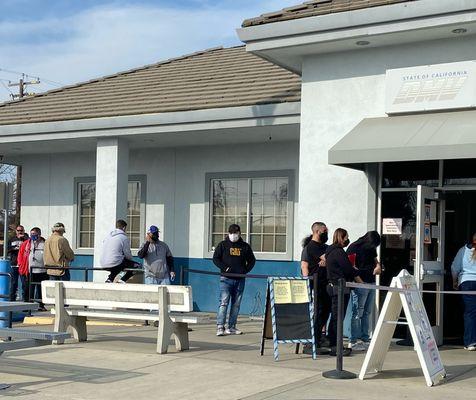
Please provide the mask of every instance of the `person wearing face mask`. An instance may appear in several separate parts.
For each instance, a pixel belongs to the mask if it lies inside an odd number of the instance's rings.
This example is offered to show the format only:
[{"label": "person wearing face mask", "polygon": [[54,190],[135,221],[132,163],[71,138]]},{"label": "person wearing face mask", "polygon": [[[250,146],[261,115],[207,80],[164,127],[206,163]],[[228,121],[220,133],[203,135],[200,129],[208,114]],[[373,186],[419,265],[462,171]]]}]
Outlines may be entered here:
[{"label": "person wearing face mask", "polygon": [[[218,244],[215,250],[213,258],[213,262],[220,270],[222,275],[220,278],[220,290],[219,309],[217,315],[217,336],[232,335],[238,335],[243,333],[235,327],[236,325],[245,284],[245,277],[230,277],[226,276],[227,273],[238,274],[247,274],[252,270],[255,264],[256,260],[250,245],[241,238],[241,229],[237,224],[231,224],[228,230],[229,234],[227,238]],[[228,327],[225,331],[227,309],[230,303],[230,311]]]},{"label": "person wearing face mask", "polygon": [[[328,282],[327,277],[326,263],[323,257],[328,247],[326,243],[328,240],[328,230],[326,226],[323,222],[315,222],[311,227],[312,234],[304,239],[302,243],[303,247],[301,258],[301,268],[302,276],[307,277],[311,277],[317,273],[317,282],[310,281],[312,288],[315,283],[317,286],[317,294],[316,299],[317,305],[314,316],[314,333],[317,348],[327,347],[328,339],[322,337],[322,332],[329,318],[331,306],[331,299],[327,291],[327,286]],[[305,345],[303,351],[306,354],[312,354],[312,345]]]},{"label": "person wearing face mask", "polygon": [[[455,290],[468,291],[476,291],[476,233],[474,233],[466,245],[459,250],[453,262],[451,267],[453,282],[453,286]],[[462,295],[464,307],[464,349],[470,351],[476,351],[476,295]]]},{"label": "person wearing face mask", "polygon": [[[365,351],[368,347],[370,343],[369,333],[370,325],[370,319],[375,303],[375,291],[370,289],[354,288],[351,293],[352,308],[351,331],[349,347],[357,351]],[[349,257],[355,257],[355,266],[360,272],[359,276],[365,283],[374,284],[376,275],[380,275],[382,271],[380,263],[378,262],[376,249],[380,245],[381,239],[378,231],[370,231],[365,234],[347,248],[347,253]]]},{"label": "person wearing face mask", "polygon": [[157,226],[151,225],[146,236],[146,241],[141,247],[138,253],[138,257],[144,260],[144,284],[169,285],[175,279],[174,264],[174,260],[171,252],[168,246],[165,242],[159,240],[159,230]]},{"label": "person wearing face mask", "polygon": [[[328,335],[331,348],[330,355],[336,355],[338,304],[338,296],[335,290],[340,279],[345,279],[346,282],[350,282],[355,281],[359,283],[364,283],[359,276],[360,273],[358,269],[353,267],[344,249],[350,243],[347,231],[339,227],[334,233],[333,238],[333,243],[326,251],[325,255],[327,272],[327,276],[329,283],[327,288],[331,301],[331,317],[329,325],[329,331]],[[349,294],[344,294],[344,310],[346,310],[349,300]],[[343,352],[344,357],[350,355],[352,348],[346,348]]]},{"label": "person wearing face mask", "polygon": [[27,279],[31,276],[31,281],[35,283],[33,287],[33,293],[30,292],[28,298],[32,295],[35,300],[39,302],[39,311],[47,311],[44,305],[41,301],[42,297],[41,282],[49,279],[45,269],[43,253],[44,255],[45,240],[41,235],[41,231],[39,227],[35,227],[30,230],[30,238],[22,243],[18,256],[19,274]]}]

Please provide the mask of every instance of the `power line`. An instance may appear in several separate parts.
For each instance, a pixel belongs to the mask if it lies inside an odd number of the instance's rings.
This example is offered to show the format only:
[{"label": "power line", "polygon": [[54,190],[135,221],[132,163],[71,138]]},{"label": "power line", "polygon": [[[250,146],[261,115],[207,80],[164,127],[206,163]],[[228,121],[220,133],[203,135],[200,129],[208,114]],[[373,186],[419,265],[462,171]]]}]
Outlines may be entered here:
[{"label": "power line", "polygon": [[63,83],[48,79],[39,77],[38,75],[29,74],[22,72],[10,70],[8,69],[0,68],[0,71],[17,75],[21,75],[27,78],[32,78],[40,81],[54,85],[60,86],[64,86],[65,84]]},{"label": "power line", "polygon": [[13,96],[14,96],[13,92],[11,91],[7,85],[3,82],[4,80],[5,79],[0,79],[0,82],[4,88],[8,91],[11,97],[14,98]]}]

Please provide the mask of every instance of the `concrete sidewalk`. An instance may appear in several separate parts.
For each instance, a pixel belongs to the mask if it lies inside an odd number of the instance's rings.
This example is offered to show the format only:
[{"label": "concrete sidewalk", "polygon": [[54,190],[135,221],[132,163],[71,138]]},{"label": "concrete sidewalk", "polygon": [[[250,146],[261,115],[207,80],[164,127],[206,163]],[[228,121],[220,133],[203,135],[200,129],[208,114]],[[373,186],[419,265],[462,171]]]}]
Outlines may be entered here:
[{"label": "concrete sidewalk", "polygon": [[[176,399],[288,399],[312,400],[317,399],[392,399],[403,398],[426,399],[447,399],[452,396],[461,399],[474,399],[476,383],[476,353],[449,347],[441,347],[441,355],[448,374],[446,382],[436,387],[427,388],[416,355],[412,349],[393,345],[384,366],[384,372],[366,380],[335,381],[323,378],[321,372],[335,367],[335,359],[324,355],[315,361],[303,354],[295,355],[293,346],[280,345],[280,361],[274,362],[272,354],[272,343],[268,341],[265,356],[259,357],[259,348],[261,324],[244,319],[239,325],[246,333],[241,336],[215,337],[215,324],[198,326],[190,333],[191,351],[177,353],[172,345],[168,355],[155,354],[156,328],[148,326],[89,326],[89,342],[78,344],[71,341],[62,346],[48,346],[4,353],[0,359],[0,383],[9,383],[11,388],[0,391],[0,396],[18,396],[23,399],[146,399],[151,398]],[[345,369],[358,373],[363,361],[363,353],[344,359]],[[38,326],[44,331],[50,326]]]}]

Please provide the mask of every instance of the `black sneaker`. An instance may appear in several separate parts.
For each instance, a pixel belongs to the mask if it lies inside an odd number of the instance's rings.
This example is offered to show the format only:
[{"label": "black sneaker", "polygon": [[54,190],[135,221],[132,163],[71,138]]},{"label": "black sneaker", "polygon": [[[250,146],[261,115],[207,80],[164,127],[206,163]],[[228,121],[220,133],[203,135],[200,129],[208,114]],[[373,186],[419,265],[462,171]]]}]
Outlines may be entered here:
[{"label": "black sneaker", "polygon": [[[350,356],[352,352],[352,349],[350,348],[343,348],[343,356],[346,357]],[[335,345],[333,348],[332,346],[329,355],[332,356],[337,356],[336,349]]]}]

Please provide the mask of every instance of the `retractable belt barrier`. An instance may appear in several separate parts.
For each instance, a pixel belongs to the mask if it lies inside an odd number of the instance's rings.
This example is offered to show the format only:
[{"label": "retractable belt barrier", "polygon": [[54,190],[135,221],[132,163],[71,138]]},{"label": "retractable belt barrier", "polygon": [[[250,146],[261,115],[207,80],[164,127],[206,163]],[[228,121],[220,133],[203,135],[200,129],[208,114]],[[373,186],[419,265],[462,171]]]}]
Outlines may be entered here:
[{"label": "retractable belt barrier", "polygon": [[357,288],[374,290],[378,290],[403,293],[408,292],[430,293],[435,294],[470,295],[476,295],[476,291],[461,291],[457,290],[451,291],[438,291],[414,289],[402,289],[394,287],[386,286],[371,284],[364,284],[351,282],[347,282],[345,287],[352,288]]}]

